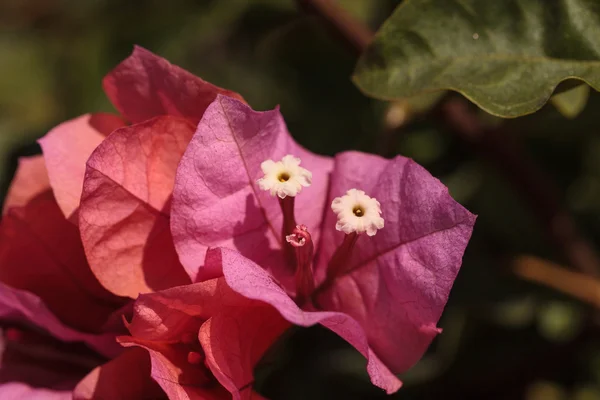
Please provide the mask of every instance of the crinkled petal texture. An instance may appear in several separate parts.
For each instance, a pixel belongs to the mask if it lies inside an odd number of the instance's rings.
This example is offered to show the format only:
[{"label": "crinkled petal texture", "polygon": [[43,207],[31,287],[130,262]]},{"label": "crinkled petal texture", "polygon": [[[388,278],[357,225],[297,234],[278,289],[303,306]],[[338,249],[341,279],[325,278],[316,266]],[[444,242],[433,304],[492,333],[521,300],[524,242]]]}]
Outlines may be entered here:
[{"label": "crinkled petal texture", "polygon": [[104,287],[119,295],[135,298],[138,294],[166,288],[191,282],[177,258],[169,225],[170,204],[177,165],[194,132],[194,127],[188,120],[163,115],[135,125],[116,130],[101,143],[88,159],[79,214],[79,224],[84,248],[92,270]]},{"label": "crinkled petal texture", "polygon": [[215,314],[201,326],[199,338],[206,355],[206,363],[218,381],[233,395],[234,399],[251,399],[256,400],[262,398],[252,391],[254,381],[253,370],[255,366],[265,352],[278,337],[290,326],[273,307],[258,302],[248,303],[243,302],[240,306],[228,307]]},{"label": "crinkled petal texture", "polygon": [[[126,119],[134,123],[142,122],[157,116],[168,115],[186,118],[195,126],[208,106],[219,93],[241,99],[238,94],[215,86],[170,63],[166,60],[140,47],[135,47],[133,53],[104,78],[103,85],[106,93],[110,100]],[[117,128],[124,126],[124,121],[118,116],[102,113],[88,114],[60,124],[39,140],[45,158],[51,185],[60,208],[68,219],[74,217],[78,208],[88,158],[105,137]]]},{"label": "crinkled petal texture", "polygon": [[38,157],[22,159],[11,187],[5,205],[5,214],[0,224],[0,293],[0,314],[6,318],[25,319],[66,341],[85,341],[105,354],[115,354],[114,339],[110,341],[110,335],[101,333],[112,312],[123,304],[123,299],[116,297],[102,287],[91,272],[84,255],[77,228],[65,219],[54,198],[46,178],[46,186],[42,185],[45,167],[42,159]]},{"label": "crinkled petal texture", "polygon": [[277,198],[259,188],[257,180],[262,177],[261,163],[266,160],[280,160],[288,153],[302,160],[302,166],[313,173],[312,185],[304,189],[296,201],[296,220],[308,226],[314,240],[318,240],[321,220],[327,194],[328,176],[332,168],[332,160],[312,154],[293,141],[278,110],[256,112],[238,100],[219,95],[207,109],[182,159],[177,172],[173,197],[171,228],[181,262],[192,279],[202,278],[203,273],[199,271],[209,247],[222,246],[236,249],[247,257],[270,269],[281,281],[290,275],[281,256],[282,214]]},{"label": "crinkled petal texture", "polygon": [[123,300],[104,290],[91,273],[87,264],[76,227],[65,219],[54,198],[46,175],[44,161],[40,156],[21,159],[14,179],[9,190],[4,209],[5,214],[0,224],[0,309],[0,315],[4,318],[29,321],[64,341],[83,341],[104,354],[113,355],[118,352],[113,335],[101,333],[112,312],[123,304]]},{"label": "crinkled petal texture", "polygon": [[91,332],[98,332],[111,313],[122,304],[121,300],[103,288],[91,272],[84,255],[77,228],[65,219],[54,199],[52,192],[48,190],[34,198],[25,207],[11,208],[3,218],[0,227],[0,281],[13,288],[27,291],[40,297],[52,312],[66,324],[82,331]]},{"label": "crinkled petal texture", "polygon": [[[164,291],[143,295],[135,302],[133,319],[128,326],[132,336],[119,338],[122,344],[128,346],[141,346],[149,351],[152,367],[152,376],[171,398],[186,399],[221,399],[228,398],[241,399],[260,398],[252,392],[253,377],[252,372],[255,364],[270,345],[289,325],[280,315],[267,305],[249,300],[232,291],[221,277],[199,283],[168,289]],[[191,351],[205,353],[205,363],[195,364],[188,362],[187,355]]]},{"label": "crinkled petal texture", "polygon": [[199,121],[208,105],[214,100],[218,93],[242,100],[241,96],[236,93],[217,87],[207,82],[143,48],[136,46],[132,54],[105,77],[103,82],[104,90],[115,107],[132,123],[138,123],[160,115],[169,115],[187,118],[195,125]]},{"label": "crinkled petal texture", "polygon": [[[352,316],[365,329],[371,348],[393,372],[403,372],[418,361],[438,331],[436,327],[461,264],[464,251],[472,232],[476,217],[452,199],[444,185],[412,160],[399,156],[391,160],[368,154],[350,152],[337,155],[331,185],[330,200],[352,188],[363,190],[380,202],[385,225],[374,237],[360,236],[348,264],[343,267],[344,273],[323,291],[317,299],[323,309],[342,312]],[[336,216],[330,209],[325,218],[317,265],[317,276],[323,278],[328,263],[336,248],[343,240],[343,234],[335,230]]]},{"label": "crinkled petal texture", "polygon": [[300,309],[269,273],[252,261],[233,250],[221,248],[209,250],[209,255],[206,262],[220,262],[227,284],[238,293],[248,298],[265,302],[273,306],[288,321],[294,324],[307,327],[320,323],[338,334],[352,345],[367,358],[367,370],[373,383],[391,394],[400,388],[401,382],[380,360],[370,347],[364,330],[356,320],[345,313],[325,311],[305,311]]},{"label": "crinkled petal texture", "polygon": [[61,210],[66,218],[72,218],[76,212],[79,205],[85,171],[85,164],[88,158],[105,137],[115,129],[124,125],[123,121],[115,115],[98,113],[96,114],[88,114],[60,124],[39,140],[43,153],[51,186]]},{"label": "crinkled petal texture", "polygon": [[157,399],[167,397],[159,385],[150,376],[150,356],[146,350],[139,348],[130,348],[117,357],[91,371],[75,388],[72,396],[73,400],[109,399],[113,400],[124,399]]}]

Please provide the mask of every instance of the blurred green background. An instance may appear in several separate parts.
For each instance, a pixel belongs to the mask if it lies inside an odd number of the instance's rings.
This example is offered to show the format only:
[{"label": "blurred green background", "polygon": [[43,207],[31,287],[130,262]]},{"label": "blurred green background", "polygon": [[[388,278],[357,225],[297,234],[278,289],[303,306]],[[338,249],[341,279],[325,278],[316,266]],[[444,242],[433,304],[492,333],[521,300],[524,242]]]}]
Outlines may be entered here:
[{"label": "blurred green background", "polygon": [[[0,11],[0,199],[4,196],[19,156],[40,153],[35,140],[59,123],[87,112],[113,110],[101,89],[101,78],[139,44],[215,84],[239,92],[256,109],[269,109],[278,104],[294,137],[312,151],[328,154],[350,149],[412,157],[442,180],[456,199],[480,217],[440,326],[444,329],[423,360],[402,377],[405,385],[393,398],[404,399],[472,399],[585,400],[600,399],[600,338],[596,313],[587,306],[555,291],[522,281],[511,273],[508,259],[517,254],[535,255],[561,263],[567,262],[548,241],[531,208],[511,182],[473,149],[425,114],[391,130],[389,118],[400,115],[385,103],[364,97],[350,81],[356,55],[323,28],[318,18],[302,13],[292,0],[186,0],[166,1],[76,0],[1,0]],[[600,95],[593,91],[583,112],[570,120],[550,104],[532,116],[506,121],[480,115],[491,124],[503,124],[505,133],[524,146],[527,153],[558,187],[559,200],[570,211],[583,235],[597,247],[600,236],[600,117]],[[260,391],[272,399],[374,399],[387,397],[369,383],[363,358],[334,334],[318,328],[293,330],[279,342],[276,356],[269,356],[257,373]],[[338,4],[375,30],[401,1],[383,0],[342,0]]]}]

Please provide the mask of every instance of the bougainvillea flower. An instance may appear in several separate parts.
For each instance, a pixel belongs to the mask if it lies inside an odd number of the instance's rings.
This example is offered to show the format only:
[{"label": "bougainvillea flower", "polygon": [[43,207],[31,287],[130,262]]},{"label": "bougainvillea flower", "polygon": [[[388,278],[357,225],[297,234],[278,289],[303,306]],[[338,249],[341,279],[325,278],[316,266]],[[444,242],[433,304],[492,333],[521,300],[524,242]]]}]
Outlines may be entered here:
[{"label": "bougainvillea flower", "polygon": [[[191,282],[177,258],[169,229],[170,199],[177,165],[207,105],[220,93],[239,98],[236,94],[213,86],[141,48],[136,48],[133,54],[108,75],[104,82],[106,92],[122,115],[89,114],[61,124],[40,140],[44,156],[22,159],[6,200],[0,225],[0,322],[3,328],[16,323],[21,335],[5,335],[10,347],[44,350],[28,356],[23,368],[14,368],[3,355],[2,366],[22,373],[8,377],[0,370],[7,383],[0,386],[0,397],[39,396],[82,399],[161,398],[167,396],[151,376],[154,371],[154,352],[138,347],[123,348],[115,338],[127,332],[121,316],[132,313],[132,299],[142,292],[151,292]],[[254,360],[258,358],[267,341],[234,343],[236,336],[218,338],[211,333],[227,331],[231,321],[238,321],[250,330],[252,320],[268,327],[267,313],[262,312],[263,319],[245,320],[247,306],[256,303],[237,295],[244,303],[231,312],[232,320],[216,314],[203,323],[206,361],[223,388],[224,398],[230,398],[229,390],[243,397],[239,378],[250,379]],[[38,374],[30,371],[31,364],[40,368],[46,366],[42,354],[76,364],[76,368],[47,382],[33,379]],[[219,343],[229,343],[249,357],[243,364],[233,364],[228,349],[221,349]],[[58,372],[59,363],[55,362],[39,373]],[[34,344],[21,342],[32,333],[40,333]],[[272,308],[270,313],[282,324],[287,324]],[[81,342],[93,349],[85,351]],[[172,298],[174,308],[179,300]],[[224,377],[233,377],[229,384]]]},{"label": "bougainvillea flower", "polygon": [[290,322],[304,327],[320,323],[343,337],[368,359],[367,369],[373,383],[391,393],[402,385],[394,373],[405,371],[419,359],[439,330],[436,326],[461,263],[463,253],[471,234],[476,217],[452,199],[445,186],[412,160],[399,156],[391,160],[356,152],[341,153],[332,159],[311,154],[293,141],[278,110],[255,112],[242,102],[219,95],[206,111],[181,161],[176,176],[171,215],[171,228],[180,259],[191,278],[195,280],[222,272],[231,288],[246,297],[271,304]]},{"label": "bougainvillea flower", "polygon": [[247,299],[232,291],[222,277],[203,282],[169,289],[141,296],[135,303],[133,317],[128,326],[131,335],[118,338],[125,346],[139,346],[149,351],[152,364],[152,376],[170,397],[176,399],[257,399],[262,398],[253,391],[253,369],[260,358],[273,342],[289,325],[273,308],[263,303]]}]

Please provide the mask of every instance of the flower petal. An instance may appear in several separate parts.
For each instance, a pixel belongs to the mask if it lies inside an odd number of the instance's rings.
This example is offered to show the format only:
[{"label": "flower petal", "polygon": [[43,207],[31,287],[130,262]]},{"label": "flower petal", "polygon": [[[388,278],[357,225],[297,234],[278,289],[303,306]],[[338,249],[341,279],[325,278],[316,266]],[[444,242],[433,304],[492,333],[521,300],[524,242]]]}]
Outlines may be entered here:
[{"label": "flower petal", "polygon": [[48,190],[30,201],[25,207],[11,208],[0,223],[0,281],[16,289],[24,290],[39,296],[53,313],[66,324],[86,332],[99,332],[113,310],[121,306],[124,301],[104,289],[92,274],[86,261],[77,228],[64,218],[53,197],[52,192]]},{"label": "flower petal", "polygon": [[231,301],[237,301],[229,298],[235,294],[227,286],[222,278],[193,284],[176,287],[153,293],[143,294],[139,296],[134,305],[133,317],[128,326],[131,335],[142,340],[169,342],[178,341],[184,333],[197,332],[202,322],[209,318],[214,313],[225,303]]},{"label": "flower petal", "polygon": [[60,124],[39,140],[47,167],[49,179],[56,199],[65,217],[70,218],[78,208],[80,199],[85,169],[85,163],[93,151],[111,131],[123,125],[123,121],[116,116],[108,114],[88,114]]},{"label": "flower petal", "polygon": [[[398,373],[406,370],[419,360],[437,332],[436,327],[461,264],[464,251],[472,232],[476,217],[452,199],[444,185],[412,160],[399,156],[390,161],[377,156],[353,152],[337,155],[331,186],[330,199],[352,188],[362,189],[381,203],[382,216],[386,225],[374,237],[361,236],[358,240],[345,274],[337,279],[318,299],[320,307],[350,314],[365,330],[372,349],[391,370]],[[325,221],[316,272],[322,279],[329,259],[343,238],[343,234],[335,230],[336,215],[328,210]]]},{"label": "flower petal", "polygon": [[186,356],[189,350],[180,341],[185,334],[197,336],[203,322],[223,307],[237,305],[249,301],[238,295],[229,288],[222,278],[194,284],[177,287],[158,292],[141,295],[134,305],[134,312],[132,320],[128,325],[132,337],[122,337],[118,339],[125,346],[137,345],[149,350],[152,362],[152,376],[170,397],[187,399],[222,398],[227,397],[227,392],[222,386],[206,381],[206,376],[200,375],[203,371],[199,367],[188,363]]},{"label": "flower petal", "polygon": [[[223,386],[230,391],[234,399],[258,398],[252,391],[253,368],[264,352],[289,324],[272,308],[262,303],[250,300],[232,291],[223,278],[168,289],[163,291],[141,295],[134,305],[134,315],[128,326],[132,336],[118,339],[125,345],[139,345],[149,350],[152,358],[153,376],[170,396],[181,395],[191,398],[196,395],[224,394]],[[181,341],[186,335],[199,336],[200,343],[206,356],[206,362],[221,385],[215,385],[214,378],[208,377],[197,376],[203,372],[198,366],[190,364],[186,358],[189,349]]]},{"label": "flower petal", "polygon": [[182,352],[175,346],[168,343],[146,340],[131,336],[124,336],[119,338],[120,343],[126,347],[137,346],[147,350],[150,356],[151,366],[151,376],[160,386],[167,395],[169,399],[186,400],[220,400],[228,398],[231,395],[220,385],[210,385],[206,386],[198,383],[196,378],[197,372],[196,367],[186,362],[186,354]]},{"label": "flower petal", "polygon": [[234,399],[258,399],[257,395],[252,390],[254,380],[253,371],[255,366],[265,352],[282,333],[289,327],[289,323],[282,318],[276,309],[268,305],[250,300],[246,300],[247,304],[242,307],[224,307],[201,326],[199,338],[206,355],[206,361],[212,372],[222,385],[232,393]]},{"label": "flower petal", "polygon": [[169,228],[170,201],[177,165],[193,133],[194,127],[187,120],[166,116],[116,130],[101,143],[88,160],[79,213],[79,224],[84,248],[92,270],[103,286],[115,294],[135,298],[139,294],[187,283],[189,279],[178,260]]},{"label": "flower petal", "polygon": [[4,400],[20,400],[24,399],[33,400],[72,400],[72,390],[56,390],[41,388],[36,388],[21,382],[9,382],[7,383],[0,384],[0,397]]},{"label": "flower petal", "polygon": [[53,314],[39,297],[27,291],[13,288],[0,282],[0,318],[6,320],[27,321],[46,331],[56,338],[66,342],[84,342],[100,353],[108,357],[113,357],[117,355],[121,352],[120,346],[116,343],[114,334],[90,334],[81,332],[73,329],[63,323]]},{"label": "flower petal", "polygon": [[[389,370],[370,349],[364,330],[353,318],[345,314],[338,312],[319,311],[317,312],[301,310],[267,272],[258,265],[235,251],[221,248],[209,250],[209,253],[220,252],[223,272],[228,285],[235,291],[248,298],[265,302],[276,308],[286,320],[294,324],[307,327],[320,323],[335,332],[347,341],[368,359],[367,370],[371,378],[372,383],[392,394],[402,386],[400,380],[392,374]],[[218,260],[219,257],[211,256],[210,260]]]},{"label": "flower petal", "polygon": [[142,122],[156,116],[165,115],[179,116],[190,119],[195,125],[199,121],[208,105],[214,100],[217,94],[222,94],[243,100],[241,96],[236,93],[218,87],[211,84],[141,47],[135,45],[133,53],[104,78],[103,82],[104,90],[115,107],[132,123]]},{"label": "flower petal", "polygon": [[295,143],[287,131],[284,121],[278,109],[264,112],[256,112],[244,104],[232,98],[219,96],[208,108],[178,168],[173,198],[171,226],[176,246],[181,261],[192,280],[196,279],[209,247],[222,246],[236,249],[249,258],[264,266],[276,268],[275,275],[279,278],[291,274],[280,261],[282,215],[277,198],[259,189],[256,180],[262,176],[261,163],[269,159],[280,159],[289,153],[302,159],[302,166],[313,172],[313,185],[302,192],[296,200],[296,220],[308,226],[313,238],[318,239],[321,215],[324,207],[329,174],[332,164],[330,159],[312,154]]},{"label": "flower petal", "polygon": [[33,156],[31,157],[23,157],[19,158],[17,170],[8,191],[4,204],[2,214],[6,214],[9,208],[23,206],[39,194],[50,189],[50,185],[48,175],[43,156]]},{"label": "flower petal", "polygon": [[126,350],[116,358],[92,370],[82,381],[78,383],[73,392],[73,400],[99,399],[133,399],[160,398],[165,396],[158,384],[150,376],[150,356],[146,350],[139,348],[132,348]]}]

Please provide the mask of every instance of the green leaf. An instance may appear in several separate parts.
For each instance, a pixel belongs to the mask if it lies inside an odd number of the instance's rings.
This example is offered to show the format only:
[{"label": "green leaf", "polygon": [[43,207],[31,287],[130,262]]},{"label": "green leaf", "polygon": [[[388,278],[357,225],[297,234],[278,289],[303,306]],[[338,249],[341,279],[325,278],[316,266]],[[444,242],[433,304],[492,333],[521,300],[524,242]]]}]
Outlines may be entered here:
[{"label": "green leaf", "polygon": [[489,113],[503,117],[515,117],[535,112],[544,105],[560,82],[571,78],[584,81],[596,89],[600,88],[600,2],[596,0],[512,0],[494,1],[472,0],[405,0],[382,26],[373,42],[358,62],[353,79],[359,88],[370,96],[386,99],[397,99],[421,93],[447,89],[458,91]]},{"label": "green leaf", "polygon": [[590,90],[589,86],[582,84],[564,92],[553,95],[550,100],[557,110],[566,118],[572,119],[578,116],[586,106]]}]

